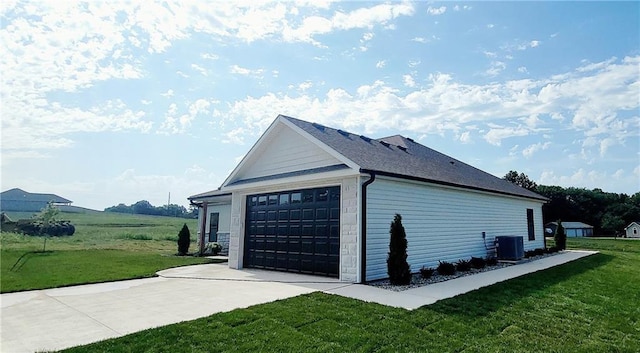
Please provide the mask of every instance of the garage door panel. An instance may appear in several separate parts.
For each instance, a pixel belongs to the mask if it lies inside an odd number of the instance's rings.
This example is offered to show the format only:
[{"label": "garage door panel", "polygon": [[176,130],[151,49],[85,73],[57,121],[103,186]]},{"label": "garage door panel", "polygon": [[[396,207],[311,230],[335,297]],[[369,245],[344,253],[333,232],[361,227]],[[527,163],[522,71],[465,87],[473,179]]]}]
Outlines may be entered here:
[{"label": "garage door panel", "polygon": [[247,196],[245,248],[245,266],[286,271],[334,276],[338,276],[340,221],[340,187],[325,187],[321,188]]},{"label": "garage door panel", "polygon": [[314,221],[314,218],[315,214],[314,209],[306,208],[307,209],[302,209],[302,220],[305,221]]},{"label": "garage door panel", "polygon": [[324,221],[328,220],[329,213],[327,208],[317,208],[316,210],[316,214],[315,221]]}]

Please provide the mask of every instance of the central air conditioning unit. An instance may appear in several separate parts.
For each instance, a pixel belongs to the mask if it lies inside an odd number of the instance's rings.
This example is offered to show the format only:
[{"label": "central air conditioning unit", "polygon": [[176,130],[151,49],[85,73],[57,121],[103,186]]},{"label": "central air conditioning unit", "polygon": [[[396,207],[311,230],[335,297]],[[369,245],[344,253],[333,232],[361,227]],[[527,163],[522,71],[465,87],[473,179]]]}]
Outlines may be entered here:
[{"label": "central air conditioning unit", "polygon": [[496,247],[497,255],[498,259],[503,260],[518,260],[523,259],[524,255],[523,236],[499,236],[495,238],[496,240]]}]

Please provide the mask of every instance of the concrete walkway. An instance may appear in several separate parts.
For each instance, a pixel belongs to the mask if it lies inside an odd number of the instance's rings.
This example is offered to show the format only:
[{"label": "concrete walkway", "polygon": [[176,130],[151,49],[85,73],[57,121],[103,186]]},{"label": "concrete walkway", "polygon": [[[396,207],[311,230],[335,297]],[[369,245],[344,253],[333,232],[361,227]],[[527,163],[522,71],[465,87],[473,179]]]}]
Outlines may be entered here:
[{"label": "concrete walkway", "polygon": [[160,277],[146,279],[4,294],[0,296],[1,317],[0,334],[1,352],[14,353],[56,350],[121,336],[146,329],[203,317],[213,314],[319,291],[406,309],[414,309],[482,287],[568,262],[595,253],[584,251],[568,251],[547,258],[400,292],[395,292],[364,285],[344,283],[328,278],[249,269],[237,270],[229,269],[226,264],[213,264],[182,267],[158,272]]}]

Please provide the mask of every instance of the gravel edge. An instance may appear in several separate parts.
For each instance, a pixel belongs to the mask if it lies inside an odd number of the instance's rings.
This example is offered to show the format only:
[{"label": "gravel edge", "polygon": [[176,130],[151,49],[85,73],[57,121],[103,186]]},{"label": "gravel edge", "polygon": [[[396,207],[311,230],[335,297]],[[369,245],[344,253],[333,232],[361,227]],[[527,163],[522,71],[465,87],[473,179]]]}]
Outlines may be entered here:
[{"label": "gravel edge", "polygon": [[490,266],[480,269],[471,269],[470,271],[462,272],[457,271],[454,275],[445,276],[437,274],[437,270],[429,279],[424,279],[419,272],[412,275],[411,283],[408,285],[392,285],[388,279],[379,280],[368,282],[367,285],[396,292],[401,292],[406,290],[446,281],[458,278],[507,267],[529,262],[556,255],[563,252],[557,252],[523,259],[515,263],[510,263],[500,262],[496,265]]}]

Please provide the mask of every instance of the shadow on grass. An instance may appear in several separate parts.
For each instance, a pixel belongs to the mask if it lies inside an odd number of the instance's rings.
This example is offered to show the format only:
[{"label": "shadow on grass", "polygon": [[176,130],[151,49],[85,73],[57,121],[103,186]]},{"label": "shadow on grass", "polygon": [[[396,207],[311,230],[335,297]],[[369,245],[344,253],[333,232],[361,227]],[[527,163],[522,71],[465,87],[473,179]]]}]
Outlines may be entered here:
[{"label": "shadow on grass", "polygon": [[53,252],[54,251],[37,250],[39,251],[30,251],[25,253],[17,259],[17,260],[11,268],[10,271],[13,272],[18,272],[28,261],[31,257],[34,257],[31,255],[38,255],[42,254],[47,255]]},{"label": "shadow on grass", "polygon": [[489,286],[452,298],[443,300],[429,306],[417,310],[432,310],[439,313],[470,318],[482,317],[514,304],[528,297],[533,296],[544,291],[550,287],[568,280],[577,275],[596,269],[609,263],[615,256],[599,253],[578,260],[548,269]]}]

